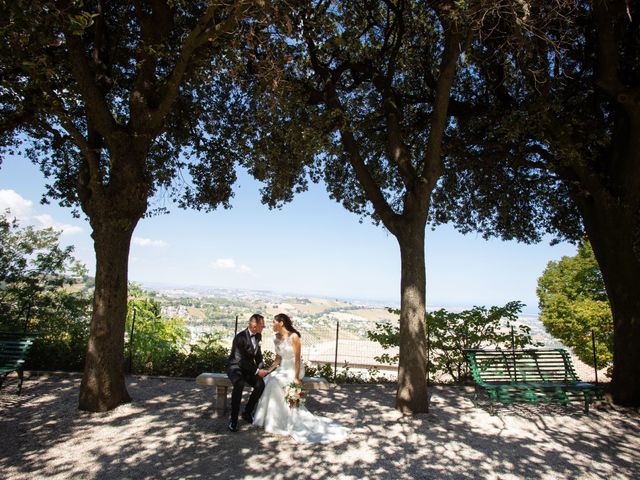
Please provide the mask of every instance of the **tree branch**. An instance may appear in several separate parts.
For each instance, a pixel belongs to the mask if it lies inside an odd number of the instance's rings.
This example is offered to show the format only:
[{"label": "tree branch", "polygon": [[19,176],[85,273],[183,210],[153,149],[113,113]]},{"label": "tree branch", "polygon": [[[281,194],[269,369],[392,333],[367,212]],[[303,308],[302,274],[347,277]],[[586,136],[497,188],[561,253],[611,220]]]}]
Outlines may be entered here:
[{"label": "tree branch", "polygon": [[[185,40],[179,57],[173,69],[169,75],[162,89],[157,109],[150,111],[149,125],[152,130],[160,129],[178,94],[179,87],[190,64],[195,50],[208,42],[215,43],[229,35],[240,19],[247,15],[247,11],[257,2],[249,0],[238,0],[235,4],[228,16],[221,23],[216,23],[216,18],[223,14],[228,6],[218,4],[210,5]],[[133,98],[134,101],[144,101],[144,99]]]},{"label": "tree branch", "polygon": [[387,229],[393,233],[397,231],[398,216],[389,205],[379,187],[368,170],[364,161],[361,156],[357,142],[352,131],[346,123],[348,118],[338,96],[334,82],[338,80],[335,76],[335,72],[331,70],[320,62],[317,48],[313,39],[305,24],[303,33],[308,50],[312,68],[315,74],[321,81],[323,85],[323,96],[321,100],[327,107],[331,111],[339,112],[342,117],[342,124],[338,127],[344,149],[350,159],[350,162],[367,197],[372,204],[376,212]]},{"label": "tree branch", "polygon": [[[439,70],[440,74],[437,83],[433,109],[431,117],[429,138],[427,144],[421,176],[428,189],[433,189],[442,172],[442,163],[441,154],[443,137],[449,116],[448,111],[450,92],[455,78],[457,61],[463,49],[461,42],[463,38],[462,33],[449,28],[445,30],[445,43]],[[470,41],[471,37],[470,29],[466,41]]]},{"label": "tree branch", "polygon": [[[136,15],[141,32],[141,40],[137,50],[139,70],[129,99],[131,107],[131,122],[137,132],[144,127],[144,122],[147,117],[150,97],[156,84],[155,72],[159,54],[153,50],[165,42],[169,35],[172,24],[172,14],[171,9],[166,2],[159,0],[151,1],[152,11],[150,15],[145,14],[140,0],[135,0]],[[147,101],[139,101],[143,98]]]},{"label": "tree branch", "polygon": [[81,38],[77,35],[70,32],[64,33],[69,50],[69,54],[71,58],[71,63],[72,73],[79,87],[85,102],[87,113],[102,135],[106,138],[116,129],[117,125],[111,113],[105,98],[101,90],[97,85],[95,77],[85,53]]},{"label": "tree branch", "polygon": [[347,123],[347,117],[339,99],[333,83],[328,83],[326,87],[326,105],[331,110],[342,113],[343,122],[339,129],[342,141],[345,151],[350,158],[350,162],[367,197],[371,202],[375,210],[388,230],[393,233],[397,233],[397,224],[399,217],[390,206],[386,200],[380,188],[371,175],[360,153],[357,141]]},{"label": "tree branch", "polygon": [[616,34],[616,22],[628,23],[629,19],[624,2],[616,2],[609,0],[594,0],[593,7],[597,35],[596,46],[596,61],[598,67],[595,74],[596,84],[603,89],[619,103],[628,109],[633,108],[636,114],[640,105],[640,88],[633,88],[624,84],[619,75],[620,63],[618,41]]}]

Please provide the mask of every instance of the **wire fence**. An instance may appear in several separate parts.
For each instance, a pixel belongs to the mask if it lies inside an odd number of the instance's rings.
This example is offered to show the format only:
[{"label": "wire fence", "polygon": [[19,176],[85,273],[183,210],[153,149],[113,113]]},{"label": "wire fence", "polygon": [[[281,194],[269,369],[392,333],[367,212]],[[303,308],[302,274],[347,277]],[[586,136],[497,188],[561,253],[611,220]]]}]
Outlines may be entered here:
[{"label": "wire fence", "polygon": [[[379,343],[368,339],[367,332],[374,329],[376,322],[364,319],[351,318],[343,319],[322,317],[309,319],[299,318],[296,327],[301,331],[302,355],[305,365],[316,367],[329,364],[332,368],[334,375],[338,375],[348,369],[350,373],[366,378],[373,374],[378,378],[383,377],[394,381],[397,377],[398,364],[381,363],[378,359],[385,354],[392,358],[398,354],[399,347],[384,349]],[[228,318],[190,326],[193,340],[205,333],[220,332],[223,344],[230,349],[233,338],[236,332],[246,328],[246,319]],[[577,370],[583,380],[590,381],[597,380],[598,374],[603,379],[607,370],[596,371],[579,360],[576,355],[570,352]],[[274,335],[269,321],[262,333],[262,352],[274,352]],[[547,335],[538,336],[536,340],[542,342],[544,348],[565,348],[555,339]],[[434,374],[433,381],[447,380],[446,375]]]},{"label": "wire fence", "polygon": [[[351,319],[346,321],[324,319],[316,320],[299,320],[296,326],[300,331],[302,348],[301,354],[305,365],[316,367],[328,364],[332,366],[335,375],[346,369],[355,374],[368,376],[371,369],[375,370],[377,375],[395,380],[398,366],[381,363],[375,359],[386,353],[394,357],[398,352],[398,348],[384,350],[379,343],[367,339],[367,331],[376,326],[372,321]],[[206,333],[217,332],[222,333],[222,341],[227,348],[231,348],[231,343],[236,332],[246,328],[246,322],[241,319],[236,323],[235,319],[225,320],[217,320],[211,324],[202,324],[190,327],[193,340]],[[268,321],[266,326],[262,333],[262,352],[274,352],[274,334]]]}]

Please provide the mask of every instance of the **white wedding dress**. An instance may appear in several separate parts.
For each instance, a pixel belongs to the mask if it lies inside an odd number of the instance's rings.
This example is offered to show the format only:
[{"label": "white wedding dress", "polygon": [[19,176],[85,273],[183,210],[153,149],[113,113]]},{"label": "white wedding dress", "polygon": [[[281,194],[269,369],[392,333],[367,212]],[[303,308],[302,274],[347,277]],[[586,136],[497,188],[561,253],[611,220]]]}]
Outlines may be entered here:
[{"label": "white wedding dress", "polygon": [[[255,411],[253,424],[264,428],[266,432],[283,435],[288,435],[300,443],[323,443],[340,441],[348,435],[349,430],[326,418],[314,415],[303,406],[290,408],[284,397],[284,390],[293,380],[295,376],[295,360],[291,337],[297,334],[293,333],[283,340],[275,339],[275,351],[281,358],[281,364],[275,371],[265,378],[265,389],[259,401]],[[301,361],[301,368],[300,377],[304,377],[304,368]]]}]

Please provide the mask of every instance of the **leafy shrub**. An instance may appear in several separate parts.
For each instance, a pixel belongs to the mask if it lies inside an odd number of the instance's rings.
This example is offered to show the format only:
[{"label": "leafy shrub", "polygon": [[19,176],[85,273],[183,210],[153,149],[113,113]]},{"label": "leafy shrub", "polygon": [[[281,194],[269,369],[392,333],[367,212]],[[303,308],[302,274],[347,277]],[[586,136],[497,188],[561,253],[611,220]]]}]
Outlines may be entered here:
[{"label": "leafy shrub", "polygon": [[201,373],[206,371],[213,372],[224,372],[226,368],[226,364],[229,354],[229,350],[221,344],[222,334],[216,332],[207,334],[200,338],[196,344],[191,345],[189,354],[185,358],[181,374],[181,376],[194,377]]},{"label": "leafy shrub", "polygon": [[327,379],[329,381],[333,381],[334,374],[333,365],[329,363],[325,363],[323,364],[319,364],[315,366],[305,364],[305,376],[310,377],[319,377]]},{"label": "leafy shrub", "polygon": [[586,240],[579,245],[577,254],[572,257],[565,256],[558,262],[549,262],[538,282],[537,294],[539,299],[540,318],[547,331],[568,347],[585,363],[594,367],[591,332],[593,332],[596,340],[596,359],[598,368],[611,367],[613,359],[613,319],[602,275],[590,245]]},{"label": "leafy shrub", "polygon": [[332,382],[339,384],[377,383],[385,383],[390,381],[387,378],[380,376],[378,370],[374,368],[368,369],[366,374],[359,372],[352,372],[347,361],[338,370],[335,376],[333,365],[329,363],[320,364],[316,366],[305,365],[305,376],[310,377],[320,377]]},{"label": "leafy shrub", "polygon": [[6,214],[0,214],[0,330],[10,332],[26,332],[38,334],[24,367],[33,370],[83,370],[89,329],[90,298],[86,291],[78,291],[79,281],[85,272],[85,267],[74,259],[72,247],[61,248],[59,244],[60,233],[50,229],[35,229],[29,226],[22,228],[16,220],[10,220]]},{"label": "leafy shrub", "polygon": [[[190,334],[182,318],[162,318],[159,303],[133,283],[129,291],[130,299],[126,327],[127,336],[125,350],[125,357],[131,352],[131,372],[144,374],[194,377],[205,371],[224,371],[229,352],[221,343],[221,334],[216,332],[202,336],[195,344],[189,344]],[[133,336],[130,332],[133,324]]]},{"label": "leafy shrub", "polygon": [[[516,324],[517,318],[524,304],[515,300],[502,307],[476,307],[456,313],[441,309],[426,314],[426,332],[429,342],[429,355],[427,365],[430,378],[446,375],[454,382],[461,382],[468,378],[469,373],[463,353],[464,349],[483,348],[522,348],[541,345],[532,341],[530,327]],[[379,343],[385,349],[399,346],[399,326],[390,323],[378,322],[374,330],[366,332],[369,338]],[[380,363],[393,364],[398,363],[398,356],[386,353],[375,359]],[[389,309],[393,313],[400,314],[399,310]]]}]

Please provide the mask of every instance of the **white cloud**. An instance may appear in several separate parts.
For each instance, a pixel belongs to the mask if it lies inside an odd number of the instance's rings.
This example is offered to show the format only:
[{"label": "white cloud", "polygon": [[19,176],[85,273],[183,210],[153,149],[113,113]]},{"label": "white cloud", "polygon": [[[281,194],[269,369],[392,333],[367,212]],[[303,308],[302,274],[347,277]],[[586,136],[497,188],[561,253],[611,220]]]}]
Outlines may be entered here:
[{"label": "white cloud", "polygon": [[238,266],[236,262],[233,258],[220,258],[211,263],[212,267],[217,269],[226,270],[232,270],[239,273],[252,274],[252,269],[244,264]]},{"label": "white cloud", "polygon": [[212,263],[212,267],[219,269],[235,269],[236,267],[236,263],[234,259],[230,258],[221,258]]},{"label": "white cloud", "polygon": [[49,214],[43,214],[37,215],[33,207],[33,202],[24,198],[13,190],[0,189],[0,212],[4,213],[8,209],[13,217],[14,217],[21,223],[26,223],[32,225],[37,228],[52,228],[64,234],[77,234],[83,231],[82,227],[61,223],[56,221]]},{"label": "white cloud", "polygon": [[144,247],[148,247],[163,248],[168,247],[168,243],[162,240],[155,240],[139,237],[133,237],[133,244]]},{"label": "white cloud", "polygon": [[3,214],[8,208],[12,215],[20,221],[26,221],[32,214],[33,208],[33,202],[23,198],[18,193],[13,190],[8,190],[2,189],[0,192],[0,210]]},{"label": "white cloud", "polygon": [[54,220],[49,214],[39,215],[33,216],[33,219],[37,221],[42,228],[52,228],[62,232],[62,234],[75,234],[80,233],[84,230],[80,227],[72,225],[60,223]]}]

